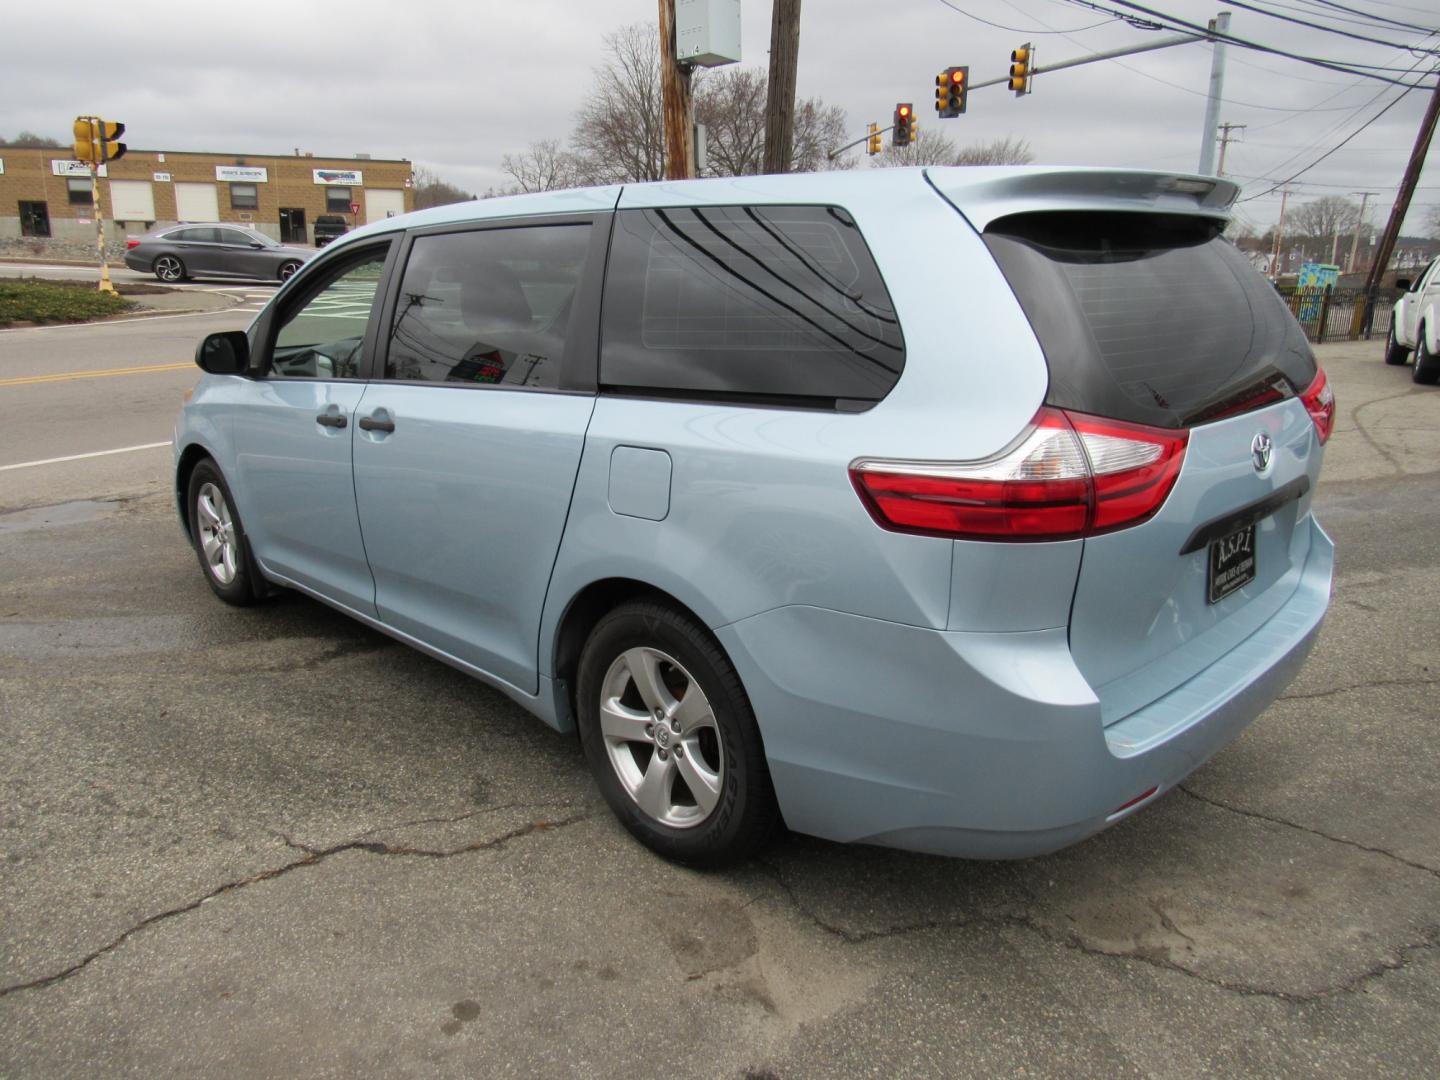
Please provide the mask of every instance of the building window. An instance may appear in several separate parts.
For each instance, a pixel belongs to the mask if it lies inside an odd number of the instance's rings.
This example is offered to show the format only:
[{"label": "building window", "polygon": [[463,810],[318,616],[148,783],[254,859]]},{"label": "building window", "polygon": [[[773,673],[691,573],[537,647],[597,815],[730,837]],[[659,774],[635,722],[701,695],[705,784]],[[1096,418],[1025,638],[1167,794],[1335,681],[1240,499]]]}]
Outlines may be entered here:
[{"label": "building window", "polygon": [[87,178],[68,178],[67,183],[69,204],[73,206],[93,206],[93,198],[92,181]]},{"label": "building window", "polygon": [[22,236],[49,238],[51,234],[47,203],[42,201],[19,201],[19,213]]},{"label": "building window", "polygon": [[258,185],[246,183],[230,183],[230,197],[232,209],[241,210],[251,210],[258,209]]},{"label": "building window", "polygon": [[352,200],[352,188],[346,187],[327,186],[326,190],[326,209],[330,212],[349,214]]}]

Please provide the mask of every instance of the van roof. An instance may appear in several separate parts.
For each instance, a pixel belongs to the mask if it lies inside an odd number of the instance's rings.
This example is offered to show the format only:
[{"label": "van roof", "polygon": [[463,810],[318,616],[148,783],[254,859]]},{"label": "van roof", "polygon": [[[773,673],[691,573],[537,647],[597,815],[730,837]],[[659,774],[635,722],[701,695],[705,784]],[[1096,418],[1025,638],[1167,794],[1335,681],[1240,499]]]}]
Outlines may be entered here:
[{"label": "van roof", "polygon": [[602,186],[495,197],[430,208],[368,225],[345,235],[346,244],[391,230],[520,216],[601,212],[625,206],[642,207],[775,203],[846,203],[850,199],[874,200],[892,192],[898,197],[913,195],[917,185],[929,184],[960,210],[978,230],[1002,216],[1050,209],[1117,210],[1194,214],[1224,218],[1240,189],[1229,180],[1195,174],[1111,168],[1038,166],[953,166],[891,168],[715,178]]}]

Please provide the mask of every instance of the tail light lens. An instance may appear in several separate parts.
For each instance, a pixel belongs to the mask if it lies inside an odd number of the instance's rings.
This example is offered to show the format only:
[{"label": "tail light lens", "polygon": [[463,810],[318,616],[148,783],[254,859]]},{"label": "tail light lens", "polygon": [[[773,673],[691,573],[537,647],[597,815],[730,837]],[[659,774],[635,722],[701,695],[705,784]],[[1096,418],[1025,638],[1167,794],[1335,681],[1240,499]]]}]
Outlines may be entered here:
[{"label": "tail light lens", "polygon": [[1323,445],[1328,439],[1333,429],[1335,417],[1335,398],[1324,371],[1317,365],[1317,373],[1315,378],[1306,390],[1302,393],[1301,398],[1315,425],[1319,441]]},{"label": "tail light lens", "polygon": [[126,250],[132,249],[140,245],[141,241],[139,239],[131,238],[127,238],[126,243]]},{"label": "tail light lens", "polygon": [[852,483],[878,524],[890,530],[961,539],[1038,541],[1077,538],[1130,526],[1150,518],[1167,499],[1182,465],[1189,432],[1154,428],[1042,407],[1028,431],[1015,446],[998,457],[976,462],[910,462],[862,460],[851,466]]}]

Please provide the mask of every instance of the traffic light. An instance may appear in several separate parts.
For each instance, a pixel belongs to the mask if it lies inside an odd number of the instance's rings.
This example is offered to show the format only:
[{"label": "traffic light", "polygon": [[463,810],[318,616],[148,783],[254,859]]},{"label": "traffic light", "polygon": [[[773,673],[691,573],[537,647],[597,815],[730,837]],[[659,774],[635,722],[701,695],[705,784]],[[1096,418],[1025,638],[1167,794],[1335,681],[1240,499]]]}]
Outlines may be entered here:
[{"label": "traffic light", "polygon": [[966,111],[968,84],[968,66],[957,66],[948,68],[936,77],[936,110],[941,118],[954,118]]},{"label": "traffic light", "polygon": [[896,147],[903,147],[911,144],[914,138],[915,124],[913,113],[913,107],[911,103],[898,103],[895,109],[892,132],[892,145]]},{"label": "traffic light", "polygon": [[101,160],[99,150],[96,144],[96,134],[92,118],[83,117],[76,119],[73,126],[74,140],[74,156],[77,161],[96,162]]},{"label": "traffic light", "polygon": [[882,137],[877,123],[870,123],[868,126],[867,154],[873,156],[881,153],[882,145]]},{"label": "traffic light", "polygon": [[97,120],[96,125],[99,129],[103,153],[100,160],[105,161],[117,160],[125,155],[127,148],[126,144],[118,141],[125,131],[124,123],[105,120]]},{"label": "traffic light", "polygon": [[1031,88],[1034,48],[1031,43],[1027,43],[1012,51],[1009,75],[1009,87],[1018,97],[1031,93]]},{"label": "traffic light", "polygon": [[118,159],[126,153],[126,145],[118,140],[125,130],[125,124],[94,117],[78,117],[73,124],[74,141],[74,155],[77,160],[98,164]]}]

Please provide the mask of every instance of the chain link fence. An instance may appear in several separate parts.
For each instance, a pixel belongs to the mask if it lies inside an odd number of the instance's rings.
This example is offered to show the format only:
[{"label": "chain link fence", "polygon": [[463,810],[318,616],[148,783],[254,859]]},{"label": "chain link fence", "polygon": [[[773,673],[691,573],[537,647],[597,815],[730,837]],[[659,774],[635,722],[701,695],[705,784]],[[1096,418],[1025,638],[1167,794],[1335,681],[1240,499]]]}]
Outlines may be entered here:
[{"label": "chain link fence", "polygon": [[1403,292],[1394,288],[1378,288],[1371,296],[1362,288],[1277,286],[1277,290],[1288,305],[1310,341],[1318,344],[1328,341],[1355,340],[1385,337],[1389,331],[1394,303]]}]

